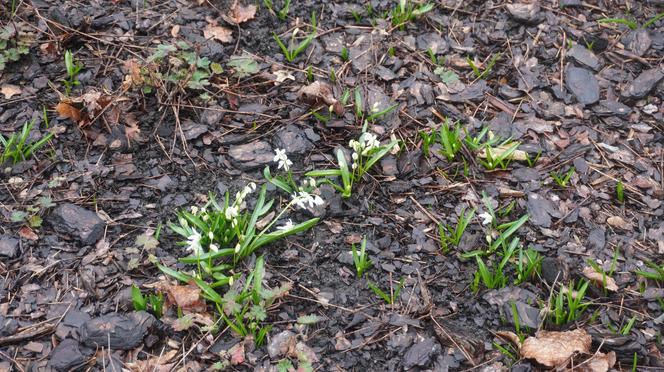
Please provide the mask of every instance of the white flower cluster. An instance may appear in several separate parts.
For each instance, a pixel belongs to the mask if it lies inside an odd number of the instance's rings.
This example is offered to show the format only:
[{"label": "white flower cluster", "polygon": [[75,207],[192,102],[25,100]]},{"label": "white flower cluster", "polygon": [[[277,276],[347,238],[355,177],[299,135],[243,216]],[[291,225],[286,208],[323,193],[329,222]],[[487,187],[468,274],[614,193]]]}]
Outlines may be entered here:
[{"label": "white flower cluster", "polygon": [[360,136],[359,141],[355,140],[351,140],[348,145],[353,149],[352,160],[353,160],[352,169],[355,170],[358,166],[358,161],[360,156],[364,157],[369,155],[370,151],[374,150],[380,146],[380,142],[378,140],[376,135],[369,133],[365,132]]},{"label": "white flower cluster", "polygon": [[316,206],[323,205],[325,201],[318,195],[314,194],[304,191],[293,193],[292,197],[295,204],[302,209],[313,208]]},{"label": "white flower cluster", "polygon": [[283,168],[287,173],[289,171],[291,166],[293,165],[292,161],[288,159],[285,149],[276,149],[275,152],[275,156],[273,160],[273,161],[278,163],[278,169],[279,169]]}]

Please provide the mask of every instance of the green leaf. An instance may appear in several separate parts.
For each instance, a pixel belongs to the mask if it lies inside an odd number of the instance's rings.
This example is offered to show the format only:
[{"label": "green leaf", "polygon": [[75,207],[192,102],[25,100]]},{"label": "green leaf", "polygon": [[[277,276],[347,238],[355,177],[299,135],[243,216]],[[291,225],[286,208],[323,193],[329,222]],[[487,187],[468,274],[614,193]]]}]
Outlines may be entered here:
[{"label": "green leaf", "polygon": [[222,304],[223,302],[222,298],[209,284],[202,280],[196,277],[192,277],[193,280],[203,292],[203,296],[208,299],[218,304]]},{"label": "green leaf", "polygon": [[158,262],[157,258],[153,256],[150,257],[151,262],[156,265],[161,272],[178,280],[182,282],[187,283],[192,279],[190,276],[167,267]]},{"label": "green leaf", "polygon": [[158,240],[154,238],[152,234],[151,234],[144,233],[137,236],[135,243],[138,246],[140,246],[148,250],[154,250],[159,244]]},{"label": "green leaf", "polygon": [[13,222],[24,222],[27,217],[27,213],[23,211],[15,211],[11,213],[10,220]]},{"label": "green leaf", "polygon": [[216,75],[223,73],[224,70],[220,63],[214,62],[210,64],[210,68],[213,74],[218,74]]},{"label": "green leaf", "polygon": [[145,298],[142,294],[140,290],[136,285],[132,285],[131,290],[131,295],[134,308],[137,311],[145,311],[147,308],[147,303]]},{"label": "green leaf", "polygon": [[271,175],[269,166],[266,166],[263,173],[266,180],[291,195],[293,191],[289,184],[281,179],[281,178],[276,177],[272,177]]},{"label": "green leaf", "polygon": [[460,81],[458,75],[453,71],[445,68],[441,66],[442,67],[435,68],[434,73],[440,77],[444,84],[449,85],[453,85],[459,82]]},{"label": "green leaf", "polygon": [[311,171],[306,173],[305,176],[310,177],[322,177],[341,176],[341,173],[342,174],[340,169],[330,169],[326,170],[317,170]]},{"label": "green leaf", "polygon": [[195,264],[201,261],[215,260],[215,259],[226,256],[232,256],[234,253],[234,248],[225,248],[223,249],[219,249],[218,252],[210,252],[204,253],[198,256],[190,256],[178,259],[178,261],[182,263],[189,264]]},{"label": "green leaf", "polygon": [[373,154],[369,160],[364,164],[365,171],[368,171],[372,166],[389,152],[397,143],[396,141],[392,141],[391,143],[386,146],[382,147],[380,150]]},{"label": "green leaf", "polygon": [[258,72],[259,68],[258,64],[251,55],[245,53],[240,56],[232,56],[226,65],[234,69],[234,76],[239,78],[243,78],[249,76]]},{"label": "green leaf", "polygon": [[286,230],[280,230],[265,234],[258,238],[253,241],[250,247],[250,253],[254,251],[258,248],[271,242],[309,229],[319,222],[320,218],[314,218],[294,226],[290,229]]}]

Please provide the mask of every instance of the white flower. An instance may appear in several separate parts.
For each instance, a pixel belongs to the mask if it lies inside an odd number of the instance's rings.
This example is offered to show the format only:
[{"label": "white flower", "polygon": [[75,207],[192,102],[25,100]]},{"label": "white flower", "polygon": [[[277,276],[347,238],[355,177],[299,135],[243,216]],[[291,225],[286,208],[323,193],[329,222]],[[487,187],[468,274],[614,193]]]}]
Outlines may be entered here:
[{"label": "white flower", "polygon": [[190,209],[192,214],[196,215],[197,213],[198,215],[199,210],[197,206],[191,206]]},{"label": "white flower", "polygon": [[226,220],[233,220],[237,217],[239,213],[239,209],[237,206],[233,205],[226,208],[225,213]]},{"label": "white flower", "polygon": [[482,224],[483,225],[487,225],[492,223],[493,219],[490,213],[485,212],[480,214],[477,216],[483,219]]},{"label": "white flower", "polygon": [[239,242],[238,242],[235,247],[234,250],[234,251],[236,254],[239,253],[241,246]]},{"label": "white flower", "polygon": [[291,219],[289,219],[283,226],[279,226],[275,229],[283,231],[292,229],[294,225]]},{"label": "white flower", "polygon": [[318,206],[324,204],[323,200],[319,195],[311,194],[305,191],[301,191],[298,193],[296,193],[292,196],[297,206],[301,208],[306,209],[308,203],[308,208],[313,208],[314,206]]},{"label": "white flower", "polygon": [[208,233],[208,237],[211,241],[212,240],[214,239],[214,235],[213,231],[209,231]]},{"label": "white flower", "polygon": [[212,252],[218,252],[219,249],[217,245],[215,244],[210,244],[209,249]]},{"label": "white flower", "polygon": [[352,160],[354,161],[358,160],[359,156],[358,156],[357,152],[353,152],[352,156]]},{"label": "white flower", "polygon": [[201,235],[194,229],[192,229],[192,234],[186,239],[188,240],[187,245],[187,249],[188,251],[192,251],[195,255],[199,255],[202,254],[202,248],[200,243],[201,237]]},{"label": "white flower", "polygon": [[284,168],[284,170],[288,172],[290,168],[290,167],[293,163],[289,160],[286,154],[286,150],[284,149],[276,149],[275,152],[275,156],[273,160],[274,162],[278,162],[278,169]]},{"label": "white flower", "polygon": [[368,152],[380,146],[380,142],[378,141],[377,136],[374,135],[370,133],[364,133],[361,138],[363,150],[362,151],[362,156],[366,156]]},{"label": "white flower", "polygon": [[356,170],[357,168],[357,163],[353,163],[351,167],[353,169],[351,170]]},{"label": "white flower", "polygon": [[379,102],[375,102],[372,106],[371,111],[374,113],[376,113],[380,111],[380,104]]}]

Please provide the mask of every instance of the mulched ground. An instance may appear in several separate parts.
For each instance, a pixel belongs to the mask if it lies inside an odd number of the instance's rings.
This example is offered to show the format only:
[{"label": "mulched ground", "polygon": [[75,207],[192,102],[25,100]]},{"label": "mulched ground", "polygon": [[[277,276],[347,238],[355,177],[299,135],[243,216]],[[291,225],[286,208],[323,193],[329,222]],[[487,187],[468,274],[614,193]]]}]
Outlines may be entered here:
[{"label": "mulched ground", "polygon": [[[664,264],[664,20],[633,30],[621,24],[596,22],[603,18],[634,18],[640,25],[664,10],[662,1],[559,1],[532,3],[441,0],[432,11],[399,29],[384,18],[395,5],[392,1],[371,1],[372,15],[363,4],[295,0],[285,22],[260,5],[254,18],[234,26],[225,19],[233,4],[222,1],[16,1],[16,16],[9,17],[11,5],[3,4],[2,25],[29,37],[30,53],[0,70],[0,132],[6,135],[35,119],[34,139],[50,130],[58,135],[34,158],[5,168],[0,175],[0,370],[162,370],[209,370],[229,359],[228,350],[237,352],[229,370],[276,370],[276,362],[289,357],[296,366],[298,353],[288,349],[290,341],[321,371],[366,370],[531,370],[540,368],[531,360],[513,360],[496,350],[497,331],[514,331],[513,303],[526,331],[584,329],[593,337],[592,351],[617,352],[616,369],[630,370],[636,357],[639,370],[662,370],[663,283],[635,275],[649,261]],[[162,274],[148,258],[152,254],[169,267],[186,269],[175,260],[186,255],[173,232],[164,226],[157,244],[137,244],[137,239],[175,218],[174,210],[200,204],[208,193],[236,192],[248,182],[264,183],[262,172],[278,148],[286,149],[298,177],[308,170],[331,166],[336,149],[359,135],[362,123],[354,115],[353,93],[343,113],[326,122],[316,119],[298,93],[310,78],[330,84],[336,99],[358,87],[366,107],[399,107],[369,127],[382,140],[401,139],[401,152],[386,156],[345,200],[327,186],[319,191],[327,204],[313,213],[323,219],[314,229],[264,248],[268,284],[292,283],[290,293],[269,309],[267,324],[273,324],[266,345],[255,349],[224,328],[212,333],[199,326],[178,332],[147,314],[133,311],[129,289],[134,283],[147,292]],[[541,276],[515,286],[513,266],[507,270],[508,286],[498,289],[470,290],[477,263],[460,255],[485,245],[486,228],[476,216],[459,245],[444,254],[440,251],[437,222],[454,224],[464,207],[484,212],[483,193],[500,207],[516,201],[505,222],[529,213],[529,221],[516,233],[522,243],[545,256]],[[442,116],[459,121],[470,134],[488,126],[496,136],[522,141],[521,150],[541,156],[534,167],[515,161],[505,170],[486,171],[466,148],[467,170],[460,160],[449,162],[434,146],[426,157],[417,131],[439,128]],[[201,55],[221,64],[225,71],[210,78],[205,100],[195,91],[175,87],[146,93],[131,87],[131,60],[143,61],[155,52],[157,45],[186,41]],[[577,321],[558,328],[545,322],[540,310],[549,300],[552,282],[580,280],[589,259],[609,271],[616,249],[615,292],[591,285],[585,300],[592,303]],[[271,36],[273,31],[287,39],[296,27],[305,31],[313,11],[318,16],[318,36],[300,57],[287,63]],[[66,118],[54,108],[64,99],[64,51],[71,50],[84,67],[71,94],[84,117]],[[366,235],[373,266],[363,279],[357,279],[348,249]],[[387,290],[403,278],[405,285],[397,303],[390,307],[366,287],[368,280]],[[240,79],[228,60],[244,53],[256,61],[256,69]],[[484,69],[495,53],[503,53],[485,79],[477,79],[465,57]],[[211,25],[232,29],[232,39],[226,43],[202,32]],[[573,168],[568,187],[560,187],[549,174]],[[313,313],[321,319],[315,325],[299,326],[295,319]],[[616,202],[617,182],[625,184],[625,203]],[[312,213],[298,211],[287,216],[297,222],[311,217]],[[288,197],[270,186],[270,196],[284,202]],[[350,61],[342,61],[342,45],[348,48]],[[16,222],[18,211],[34,220]],[[621,332],[633,318],[633,328]],[[48,128],[41,114],[46,107]],[[103,329],[114,329],[113,339]]]}]

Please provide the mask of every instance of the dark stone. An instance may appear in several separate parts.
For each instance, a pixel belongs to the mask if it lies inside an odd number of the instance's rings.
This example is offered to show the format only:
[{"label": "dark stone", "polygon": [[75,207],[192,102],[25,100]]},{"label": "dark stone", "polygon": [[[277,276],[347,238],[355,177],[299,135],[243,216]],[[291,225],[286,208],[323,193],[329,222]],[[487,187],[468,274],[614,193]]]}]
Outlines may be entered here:
[{"label": "dark stone", "polygon": [[88,346],[93,347],[109,346],[112,349],[131,350],[141,344],[148,331],[154,324],[157,320],[150,314],[143,311],[131,313],[127,315],[116,313],[110,313],[86,322],[79,328],[80,342]]},{"label": "dark stone", "polygon": [[530,216],[529,222],[537,226],[548,228],[551,226],[551,216],[556,217],[560,217],[560,213],[549,200],[542,196],[531,192],[528,196],[527,208]]},{"label": "dark stone", "polygon": [[235,165],[242,170],[250,170],[259,168],[272,162],[274,158],[274,154],[272,148],[267,142],[261,141],[255,141],[245,144],[232,146],[228,153]]},{"label": "dark stone", "polygon": [[0,256],[11,258],[16,258],[19,253],[19,240],[13,237],[6,235],[2,235],[0,238]]},{"label": "dark stone", "polygon": [[71,371],[76,367],[85,364],[87,360],[92,354],[92,350],[84,347],[81,347],[77,341],[73,339],[65,339],[57,346],[52,351],[49,358],[48,366],[58,371]]},{"label": "dark stone", "polygon": [[583,105],[589,105],[595,103],[599,100],[599,84],[593,73],[586,69],[568,65],[565,72],[565,83],[568,90],[576,97],[577,101]]},{"label": "dark stone", "polygon": [[621,93],[621,98],[632,100],[637,100],[645,97],[653,90],[656,85],[664,79],[664,68],[660,67],[656,67],[651,69],[644,71],[635,79],[630,83],[624,87]]},{"label": "dark stone", "polygon": [[540,173],[537,169],[531,168],[527,168],[519,168],[512,171],[512,176],[516,178],[520,182],[529,182],[540,178]]},{"label": "dark stone", "polygon": [[288,125],[283,129],[278,131],[275,140],[275,144],[277,148],[285,149],[287,154],[304,154],[313,148],[313,144],[307,137],[304,131],[296,126],[292,125]]},{"label": "dark stone", "polygon": [[600,228],[596,228],[591,230],[588,237],[586,245],[589,251],[593,251],[597,253],[602,252],[604,248],[606,243],[605,230]]},{"label": "dark stone", "polygon": [[643,56],[648,50],[652,44],[652,40],[647,29],[639,28],[639,29],[630,31],[624,38],[624,43],[627,49],[631,51],[635,54],[639,56]]},{"label": "dark stone", "polygon": [[542,261],[541,269],[542,271],[542,279],[546,282],[551,285],[555,282],[561,283],[566,281],[567,274],[563,266],[559,260],[554,258],[549,257],[545,257]]},{"label": "dark stone", "polygon": [[100,239],[104,231],[106,224],[96,213],[70,203],[66,203],[56,208],[50,217],[50,223],[57,232],[67,234],[76,238],[86,245],[92,245]]},{"label": "dark stone", "polygon": [[450,96],[449,101],[457,103],[479,102],[485,99],[485,93],[490,90],[485,80],[480,80],[466,87],[462,92],[458,94],[454,94]]},{"label": "dark stone", "polygon": [[[540,310],[523,302],[518,301],[514,302],[519,321],[520,327],[528,327],[532,329],[537,329],[541,321],[540,316]],[[512,325],[514,323],[514,319],[512,306],[512,302],[503,305],[504,312],[506,313],[509,320]]]},{"label": "dark stone", "polygon": [[600,63],[598,58],[589,50],[585,47],[578,44],[576,44],[566,53],[567,57],[571,58],[578,64],[583,67],[586,67],[595,71],[598,71],[600,67]]},{"label": "dark stone", "polygon": [[506,7],[512,18],[517,21],[522,23],[531,24],[539,23],[543,18],[541,13],[539,4],[536,2],[531,3],[527,3],[507,4]]},{"label": "dark stone", "polygon": [[423,367],[427,366],[430,362],[436,350],[436,342],[431,338],[427,338],[415,344],[405,353],[403,361],[403,367],[407,370],[416,366]]},{"label": "dark stone", "polygon": [[628,106],[620,102],[611,100],[601,100],[597,106],[593,107],[593,111],[599,116],[616,116],[625,117],[631,113],[632,109]]}]

